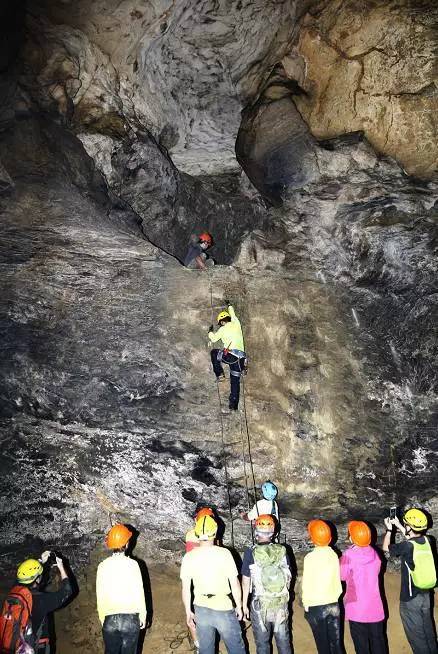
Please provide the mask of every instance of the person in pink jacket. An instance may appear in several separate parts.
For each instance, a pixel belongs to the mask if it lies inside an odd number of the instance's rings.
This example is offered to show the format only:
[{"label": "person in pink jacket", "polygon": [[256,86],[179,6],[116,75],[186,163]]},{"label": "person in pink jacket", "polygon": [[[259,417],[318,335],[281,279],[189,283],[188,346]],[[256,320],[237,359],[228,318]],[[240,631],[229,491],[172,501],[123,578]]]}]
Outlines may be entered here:
[{"label": "person in pink jacket", "polygon": [[371,532],[369,526],[363,521],[351,521],[348,526],[351,545],[343,554],[340,561],[340,568],[341,580],[346,582],[346,592],[344,597],[345,617],[349,622],[351,636],[355,647],[356,654],[387,654],[387,644],[384,627],[385,614],[379,587],[379,577],[381,566],[381,561],[376,551],[370,546],[371,540]]}]

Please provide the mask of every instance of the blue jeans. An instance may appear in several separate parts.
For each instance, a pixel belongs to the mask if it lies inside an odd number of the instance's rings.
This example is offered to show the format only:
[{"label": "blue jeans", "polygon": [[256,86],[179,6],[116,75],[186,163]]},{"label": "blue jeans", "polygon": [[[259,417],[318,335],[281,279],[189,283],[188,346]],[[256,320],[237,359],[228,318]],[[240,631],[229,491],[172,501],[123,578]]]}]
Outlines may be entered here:
[{"label": "blue jeans", "polygon": [[106,616],[102,629],[105,648],[105,654],[136,654],[140,628],[140,623],[138,614],[115,614]]},{"label": "blue jeans", "polygon": [[[274,622],[264,622],[260,612],[255,610],[251,605],[251,621],[257,654],[271,654],[271,644],[272,633],[274,626]],[[277,631],[273,632],[277,648],[278,654],[292,654],[288,619],[286,620],[277,627]]]},{"label": "blue jeans", "polygon": [[241,628],[233,609],[223,611],[210,609],[205,607],[195,606],[195,615],[196,629],[199,645],[199,654],[215,654],[216,630],[224,642],[228,654],[245,654],[245,649],[242,636]]}]

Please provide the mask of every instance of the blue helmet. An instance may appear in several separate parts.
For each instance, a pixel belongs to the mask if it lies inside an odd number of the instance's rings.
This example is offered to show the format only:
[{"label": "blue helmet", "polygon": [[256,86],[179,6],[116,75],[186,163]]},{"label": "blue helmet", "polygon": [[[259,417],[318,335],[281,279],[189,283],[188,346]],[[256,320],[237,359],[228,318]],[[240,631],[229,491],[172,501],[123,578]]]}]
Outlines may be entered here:
[{"label": "blue helmet", "polygon": [[278,490],[275,484],[272,482],[268,480],[262,484],[261,488],[264,499],[269,500],[274,500],[278,494]]}]

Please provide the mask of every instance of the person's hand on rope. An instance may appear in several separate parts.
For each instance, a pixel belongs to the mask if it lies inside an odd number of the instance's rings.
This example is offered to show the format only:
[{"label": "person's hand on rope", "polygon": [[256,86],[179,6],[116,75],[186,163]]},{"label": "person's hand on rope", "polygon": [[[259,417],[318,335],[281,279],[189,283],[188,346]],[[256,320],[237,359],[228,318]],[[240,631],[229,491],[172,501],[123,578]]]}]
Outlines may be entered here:
[{"label": "person's hand on rope", "polygon": [[224,303],[227,307],[230,306],[231,306],[231,304],[230,300],[226,299],[224,299]]},{"label": "person's hand on rope", "polygon": [[240,606],[236,606],[235,609],[235,613],[237,618],[239,622],[243,619],[243,614],[242,607]]},{"label": "person's hand on rope", "polygon": [[191,629],[195,629],[196,627],[195,618],[195,614],[191,611],[186,614],[186,622],[187,626]]},{"label": "person's hand on rope", "polygon": [[246,621],[250,621],[250,611],[248,606],[245,606],[243,612],[244,618]]},{"label": "person's hand on rope", "polygon": [[212,323],[208,329],[208,333],[213,332],[214,332],[214,326]]}]

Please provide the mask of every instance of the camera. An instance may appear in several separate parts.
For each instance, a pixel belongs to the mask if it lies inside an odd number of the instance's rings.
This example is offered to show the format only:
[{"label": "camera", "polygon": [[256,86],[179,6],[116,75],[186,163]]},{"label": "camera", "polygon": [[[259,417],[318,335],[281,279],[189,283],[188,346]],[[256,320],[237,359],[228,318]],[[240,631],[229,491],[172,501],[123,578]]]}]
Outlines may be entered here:
[{"label": "camera", "polygon": [[55,551],[51,551],[49,557],[46,564],[53,565],[51,566],[56,565],[56,560],[57,558],[61,558],[62,560],[62,556],[59,552]]},{"label": "camera", "polygon": [[392,506],[391,508],[390,506],[389,517],[392,520],[396,518],[397,516],[397,508],[396,506]]}]

